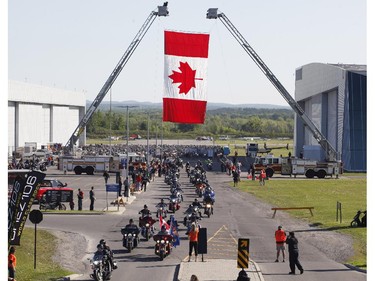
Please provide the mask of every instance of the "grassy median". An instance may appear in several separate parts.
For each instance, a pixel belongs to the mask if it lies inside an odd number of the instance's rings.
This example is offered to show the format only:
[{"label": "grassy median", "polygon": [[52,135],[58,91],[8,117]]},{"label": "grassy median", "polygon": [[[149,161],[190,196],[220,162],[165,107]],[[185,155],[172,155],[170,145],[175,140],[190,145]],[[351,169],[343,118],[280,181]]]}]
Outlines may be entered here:
[{"label": "grassy median", "polygon": [[16,277],[17,280],[28,281],[51,281],[72,274],[72,272],[65,270],[58,264],[53,262],[52,257],[55,251],[56,243],[55,244],[56,237],[44,230],[37,230],[36,267],[34,268],[34,228],[31,228],[24,228],[21,238],[21,245],[16,247],[17,266]]},{"label": "grassy median", "polygon": [[[366,184],[367,182],[365,174],[347,174],[337,179],[332,178],[322,179],[306,179],[302,178],[292,179],[273,179],[267,180],[265,186],[260,186],[258,181],[242,180],[239,185],[239,189],[252,194],[276,207],[314,207],[313,218],[308,210],[299,210],[287,211],[297,218],[305,220],[312,224],[328,230],[337,231],[352,236],[354,241],[354,252],[352,257],[347,262],[355,266],[363,268],[367,268],[366,251],[367,228],[360,227],[356,228],[350,227],[350,223],[358,210],[366,211]],[[336,210],[337,202],[340,202],[342,207],[342,223],[336,221]]]}]

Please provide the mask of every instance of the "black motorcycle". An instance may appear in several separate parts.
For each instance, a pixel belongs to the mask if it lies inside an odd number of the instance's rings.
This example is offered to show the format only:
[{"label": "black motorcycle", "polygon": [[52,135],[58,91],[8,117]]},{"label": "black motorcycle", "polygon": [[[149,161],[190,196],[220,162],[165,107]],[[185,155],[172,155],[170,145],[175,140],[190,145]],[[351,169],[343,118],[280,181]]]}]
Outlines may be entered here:
[{"label": "black motorcycle", "polygon": [[124,247],[128,250],[129,254],[134,248],[138,246],[140,240],[138,235],[139,233],[139,229],[137,228],[123,228],[122,227],[121,232],[123,236],[123,247]]},{"label": "black motorcycle", "polygon": [[90,260],[90,265],[93,272],[90,276],[92,278],[96,281],[110,280],[112,276],[112,272],[114,268],[113,269],[110,260],[109,262],[109,257],[107,254],[101,253],[100,254],[96,253],[92,259],[88,259]]},{"label": "black motorcycle", "polygon": [[[360,209],[354,217],[350,225],[352,227],[366,227],[367,225],[367,211],[361,212]],[[362,218],[360,218],[362,212],[363,214]]]},{"label": "black motorcycle", "polygon": [[42,200],[40,201],[39,210],[66,210],[66,205],[60,202],[47,202],[44,200]]}]

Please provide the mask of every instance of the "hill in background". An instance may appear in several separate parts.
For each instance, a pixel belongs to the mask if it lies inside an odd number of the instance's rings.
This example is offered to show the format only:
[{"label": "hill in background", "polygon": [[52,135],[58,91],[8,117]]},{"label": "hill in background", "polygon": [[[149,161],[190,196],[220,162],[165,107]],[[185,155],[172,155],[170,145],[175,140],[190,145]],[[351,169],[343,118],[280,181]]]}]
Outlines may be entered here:
[{"label": "hill in background", "polygon": [[[102,101],[99,107],[100,110],[106,111],[110,109],[111,106],[113,111],[114,109],[129,106],[136,106],[140,108],[144,108],[161,109],[162,107],[162,103],[142,102],[133,101],[129,101],[111,101],[111,105],[109,101]],[[214,110],[222,108],[252,108],[261,109],[259,108],[268,109],[289,109],[291,110],[289,106],[276,105],[268,104],[245,104],[237,105],[239,104],[215,103],[207,103],[207,110]],[[86,105],[87,109],[93,102],[87,100]]]}]

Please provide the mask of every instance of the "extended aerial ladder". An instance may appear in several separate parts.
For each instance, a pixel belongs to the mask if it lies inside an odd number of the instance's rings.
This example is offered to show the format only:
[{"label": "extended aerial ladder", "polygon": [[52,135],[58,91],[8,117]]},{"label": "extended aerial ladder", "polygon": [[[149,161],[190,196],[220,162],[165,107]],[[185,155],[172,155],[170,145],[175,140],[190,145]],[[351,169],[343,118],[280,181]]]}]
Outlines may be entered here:
[{"label": "extended aerial ladder", "polygon": [[156,18],[162,16],[167,16],[169,13],[167,8],[168,2],[164,2],[163,6],[158,6],[157,9],[151,12],[132,41],[122,57],[110,75],[101,89],[99,93],[86,112],[84,116],[80,121],[79,124],[68,141],[65,147],[71,153],[73,152],[73,148],[77,141],[79,137],[82,133],[90,120],[93,114],[99,106],[102,101],[128,61],[141,41]]},{"label": "extended aerial ladder", "polygon": [[254,50],[246,40],[226,16],[224,13],[218,13],[218,8],[210,8],[207,12],[206,17],[209,19],[215,19],[219,18],[228,30],[243,48],[251,58],[257,65],[296,113],[302,120],[303,124],[311,131],[314,137],[324,150],[326,155],[326,161],[339,161],[339,156],[335,149],[306,114],[299,104],[297,103],[285,88],[271,71]]}]

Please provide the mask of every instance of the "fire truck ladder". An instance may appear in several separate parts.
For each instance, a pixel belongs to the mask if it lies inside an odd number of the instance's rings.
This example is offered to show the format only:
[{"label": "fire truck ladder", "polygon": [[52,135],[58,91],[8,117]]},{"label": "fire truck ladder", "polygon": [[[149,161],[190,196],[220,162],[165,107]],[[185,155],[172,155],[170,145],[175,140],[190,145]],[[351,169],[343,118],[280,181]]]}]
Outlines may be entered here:
[{"label": "fire truck ladder", "polygon": [[156,10],[152,11],[140,29],[114,69],[108,78],[97,96],[87,111],[65,146],[71,154],[73,152],[73,148],[77,141],[79,137],[82,133],[90,120],[93,114],[99,106],[102,101],[117,78],[126,64],[141,41],[156,18],[158,16],[167,16],[169,13],[167,8],[168,2],[164,2],[163,6],[158,6]]},{"label": "fire truck ladder", "polygon": [[207,12],[206,17],[209,19],[215,19],[219,18],[228,30],[256,64],[270,81],[288,103],[295,112],[302,120],[303,124],[311,131],[314,137],[324,150],[326,154],[326,160],[331,161],[337,161],[339,157],[335,149],[306,114],[299,104],[298,104],[284,87],[276,77],[262,60],[246,40],[231,22],[225,15],[224,13],[218,13],[218,8],[210,8]]}]

